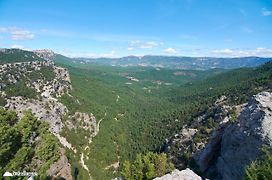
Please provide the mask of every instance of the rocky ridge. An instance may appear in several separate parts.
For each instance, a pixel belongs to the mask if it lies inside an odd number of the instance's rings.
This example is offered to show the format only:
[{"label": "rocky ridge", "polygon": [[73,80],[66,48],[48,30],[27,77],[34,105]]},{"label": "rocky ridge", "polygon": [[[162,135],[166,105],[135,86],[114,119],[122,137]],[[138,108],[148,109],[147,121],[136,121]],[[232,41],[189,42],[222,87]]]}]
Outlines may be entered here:
[{"label": "rocky ridge", "polygon": [[246,166],[262,154],[262,146],[272,147],[272,93],[268,92],[261,92],[251,98],[248,103],[234,106],[229,106],[227,102],[227,97],[221,96],[214,104],[213,109],[200,116],[191,124],[184,126],[180,133],[167,140],[167,144],[165,150],[173,161],[181,170],[193,164],[186,164],[194,162],[197,171],[203,175],[203,177],[208,177],[214,179],[243,179]]},{"label": "rocky ridge", "polygon": [[[96,131],[97,127],[95,117],[86,113],[78,112],[70,116],[67,107],[57,100],[57,99],[65,94],[71,96],[69,92],[72,88],[69,73],[65,68],[56,66],[52,60],[52,54],[46,52],[40,51],[36,52],[37,56],[44,58],[44,61],[19,62],[0,65],[0,73],[1,77],[0,90],[0,96],[5,99],[6,103],[5,108],[16,111],[19,117],[22,117],[25,110],[31,110],[34,116],[41,120],[48,122],[50,126],[50,130],[59,140],[63,146],[72,150],[77,154],[77,151],[66,139],[59,134],[64,127],[80,128],[73,125],[71,121],[72,118],[81,123],[81,127],[90,132],[90,138],[94,137],[97,133]],[[47,173],[54,177],[62,177],[66,179],[72,179],[70,165],[65,154],[64,148],[60,148],[61,155],[59,160],[53,164],[51,166]],[[15,86],[19,83],[23,83],[37,94],[34,98],[10,95],[6,90],[11,87]],[[69,116],[71,118],[63,120],[63,116]],[[44,72],[49,74],[50,76],[43,74]]]},{"label": "rocky ridge", "polygon": [[262,147],[265,146],[271,147],[272,133],[272,93],[266,92],[262,92],[252,97],[252,98],[243,109],[235,122],[222,123],[213,133],[206,146],[194,157],[197,162],[200,171],[206,176],[212,177],[214,179],[243,179],[246,167],[254,160],[262,154]]},{"label": "rocky ridge", "polygon": [[185,125],[180,132],[176,134],[172,137],[166,140],[166,144],[165,145],[164,150],[170,157],[177,168],[182,169],[186,168],[191,158],[198,156],[200,151],[208,144],[210,138],[219,130],[226,124],[231,120],[232,120],[234,115],[236,116],[240,113],[241,109],[244,105],[240,105],[233,107],[227,105],[227,97],[223,96],[217,99],[214,103],[212,108],[207,112],[199,116],[189,124]]}]

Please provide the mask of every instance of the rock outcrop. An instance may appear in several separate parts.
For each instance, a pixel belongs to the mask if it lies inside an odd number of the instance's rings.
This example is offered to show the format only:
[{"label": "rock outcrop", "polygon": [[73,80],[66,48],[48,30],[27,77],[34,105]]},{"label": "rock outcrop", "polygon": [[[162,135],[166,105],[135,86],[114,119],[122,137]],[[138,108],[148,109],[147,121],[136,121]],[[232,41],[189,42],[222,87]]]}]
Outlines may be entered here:
[{"label": "rock outcrop", "polygon": [[10,99],[7,99],[7,103],[5,107],[11,110],[16,111],[18,115],[20,118],[24,116],[24,111],[29,110],[31,110],[34,116],[35,116],[39,119],[45,121],[49,123],[51,132],[55,134],[58,134],[61,130],[63,126],[63,124],[61,120],[61,117],[68,112],[67,108],[61,103],[59,102],[55,99],[49,99],[43,98],[42,100],[30,99],[25,99],[19,96],[15,97],[11,97]]},{"label": "rock outcrop", "polygon": [[60,159],[50,166],[50,169],[47,171],[48,175],[49,176],[55,179],[55,178],[57,179],[62,178],[66,180],[72,180],[71,167],[70,163],[69,163],[67,158],[64,153],[65,153],[65,151],[62,147],[61,151],[61,155]]},{"label": "rock outcrop", "polygon": [[[53,51],[43,50],[34,52],[38,57],[42,58],[42,61],[29,61],[12,63],[0,65],[0,96],[5,99],[6,103],[4,107],[11,110],[15,111],[19,117],[23,117],[26,110],[31,110],[34,116],[41,120],[49,123],[51,133],[55,135],[63,146],[60,149],[60,159],[51,165],[48,171],[48,175],[54,178],[59,178],[72,179],[71,171],[71,167],[65,154],[65,148],[72,150],[76,155],[77,149],[70,144],[65,137],[60,136],[61,131],[65,126],[70,130],[85,130],[89,136],[84,138],[89,138],[89,142],[97,133],[98,126],[96,123],[96,118],[91,114],[77,112],[73,115],[69,113],[68,108],[57,99],[64,95],[72,96],[68,93],[72,89],[71,82],[68,70],[64,68],[56,66],[52,59],[54,55]],[[15,86],[19,83],[24,84],[23,88],[30,89],[29,91],[35,95],[32,96],[24,96],[19,93],[7,93],[8,88]],[[66,119],[63,117],[69,117]]]},{"label": "rock outcrop", "polygon": [[191,170],[188,167],[187,169],[180,171],[176,169],[170,173],[165,175],[164,176],[155,178],[154,180],[201,180],[201,177],[199,176]]},{"label": "rock outcrop", "polygon": [[201,153],[198,160],[198,164],[201,170],[206,174],[217,174],[217,179],[226,179],[224,180],[233,179],[243,179],[245,168],[262,153],[261,148],[265,145],[272,146],[272,93],[266,92],[261,92],[251,98],[249,102],[242,111],[240,115],[235,123],[230,123],[215,132],[209,143]]},{"label": "rock outcrop", "polygon": [[40,49],[42,50],[37,50],[33,51],[37,56],[46,60],[53,60],[53,59],[55,55],[55,54],[52,50],[46,49]]},{"label": "rock outcrop", "polygon": [[[170,138],[166,139],[166,143],[163,150],[167,153],[170,158],[175,165],[175,167],[179,169],[183,169],[187,167],[191,157],[198,159],[199,153],[202,149],[209,146],[206,151],[203,161],[203,165],[200,166],[204,169],[201,171],[205,171],[210,164],[216,154],[214,152],[215,147],[218,147],[221,141],[221,135],[223,131],[224,133],[224,128],[228,121],[232,118],[233,114],[240,114],[240,109],[241,105],[233,107],[228,105],[228,99],[226,96],[222,96],[216,100],[211,108],[202,114],[195,118],[192,122],[188,124],[183,126],[182,130],[177,134]],[[214,139],[212,144],[207,144],[211,138]],[[177,118],[176,121],[180,121]]]}]

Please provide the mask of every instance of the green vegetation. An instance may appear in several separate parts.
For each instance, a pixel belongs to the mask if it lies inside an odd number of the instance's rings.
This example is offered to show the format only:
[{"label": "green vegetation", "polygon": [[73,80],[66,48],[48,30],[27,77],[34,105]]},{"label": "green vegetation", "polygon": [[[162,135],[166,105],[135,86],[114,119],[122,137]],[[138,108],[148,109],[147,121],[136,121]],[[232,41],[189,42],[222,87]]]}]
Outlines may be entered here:
[{"label": "green vegetation", "polygon": [[251,164],[246,170],[245,176],[245,180],[270,180],[272,176],[272,153],[271,149],[267,149],[264,151],[264,155],[251,163]]},{"label": "green vegetation", "polygon": [[45,66],[41,66],[40,70],[32,71],[28,76],[29,79],[33,82],[39,80],[37,79],[44,80],[46,83],[46,81],[50,81],[54,79],[55,78],[55,74],[52,67]]},{"label": "green vegetation", "polygon": [[[130,179],[151,179],[156,176],[160,176],[172,170],[172,166],[165,154],[156,154],[162,152],[165,144],[165,139],[170,137],[179,132],[184,125],[203,126],[195,121],[201,115],[208,114],[206,123],[194,137],[194,142],[200,142],[209,135],[210,131],[218,125],[213,116],[214,112],[213,106],[216,99],[223,95],[227,97],[227,103],[231,105],[245,103],[252,95],[264,90],[270,90],[272,86],[272,62],[257,68],[246,68],[229,71],[216,69],[206,71],[176,70],[146,67],[116,67],[87,64],[74,63],[63,56],[58,55],[57,63],[69,69],[73,88],[69,95],[64,95],[59,99],[68,107],[70,115],[78,111],[82,112],[93,113],[100,125],[100,131],[89,145],[88,132],[83,130],[71,130],[64,128],[62,134],[77,150],[76,154],[67,149],[66,154],[72,166],[72,173],[75,179],[88,179],[88,174],[79,163],[81,153],[88,157],[84,159],[90,171],[91,176],[95,179],[108,179],[120,176]],[[48,125],[39,121],[28,112],[19,122],[15,113],[1,110],[0,117],[3,126],[0,126],[1,144],[0,157],[1,173],[8,169],[20,167],[24,170],[29,170],[30,167],[35,167],[36,158],[43,164],[37,170],[43,179],[49,167],[59,156],[59,146],[56,139],[48,130]],[[26,78],[20,78],[16,84],[5,82],[4,90],[8,96],[23,96],[29,98],[33,98],[37,96],[34,90],[27,86],[27,81],[31,82],[41,79],[49,82],[54,76],[50,67],[42,67],[40,71],[30,71]],[[192,153],[188,151],[178,155],[186,161],[186,165],[192,163],[191,158]],[[121,167],[110,166],[117,162]],[[16,74],[16,70],[10,70],[10,74]],[[0,105],[6,103],[0,98]],[[233,112],[232,117],[233,122],[236,117]],[[7,62],[2,59],[1,63]],[[66,117],[62,117],[64,122]],[[177,148],[175,153],[179,153]]]},{"label": "green vegetation", "polygon": [[158,154],[150,152],[145,155],[139,154],[136,155],[136,159],[133,162],[127,161],[124,162],[123,167],[121,173],[122,177],[126,180],[144,180],[148,180],[152,179],[156,177],[159,177],[174,170],[174,166],[167,158],[166,154],[162,153],[163,154]]},{"label": "green vegetation", "polygon": [[4,90],[6,93],[8,97],[17,96],[21,96],[27,98],[35,98],[37,95],[36,91],[33,89],[27,86],[25,81],[22,80],[14,84],[10,84],[5,87]]},{"label": "green vegetation", "polygon": [[[213,105],[216,99],[223,95],[227,96],[228,105],[245,103],[255,93],[272,88],[272,63],[268,63],[263,66],[254,69],[246,68],[220,73],[213,74],[212,71],[204,71],[198,74],[203,77],[206,72],[206,79],[191,76],[181,75],[174,75],[175,70],[161,69],[160,71],[163,75],[156,74],[157,72],[154,68],[136,67],[131,67],[127,68],[92,65],[85,65],[68,63],[64,66],[69,70],[72,82],[73,89],[71,93],[73,97],[67,96],[62,97],[61,100],[67,106],[71,113],[77,111],[93,113],[98,121],[102,118],[99,134],[93,139],[90,149],[86,150],[89,154],[89,158],[86,163],[89,168],[94,179],[107,179],[120,176],[120,172],[112,169],[107,170],[106,167],[116,162],[119,155],[121,164],[124,164],[125,160],[132,160],[136,158],[136,153],[160,152],[166,139],[179,132],[183,125],[193,123],[197,117],[209,111]],[[83,151],[84,147],[83,142],[87,145],[88,141],[83,135],[70,131],[67,135],[68,142],[74,142],[74,137],[81,139],[80,143],[73,143],[79,151]],[[196,140],[200,141],[209,134],[210,129],[218,125],[211,118],[198,136],[196,136]],[[130,76],[139,79],[139,82],[129,81],[125,76]],[[170,83],[172,85],[158,84],[153,82],[157,80]],[[77,166],[78,174],[82,174],[84,170]],[[186,154],[181,157],[187,158]],[[187,152],[189,156],[191,152]],[[128,82],[132,84],[125,84]]]},{"label": "green vegetation", "polygon": [[5,99],[4,98],[0,96],[0,106],[4,106],[6,103]]},{"label": "green vegetation", "polygon": [[[55,136],[50,133],[48,129],[49,127],[47,123],[39,121],[34,117],[30,111],[26,111],[24,116],[22,119],[18,120],[16,113],[11,111],[7,111],[2,108],[0,108],[0,150],[0,174],[2,174],[6,171],[19,171],[38,172],[39,178],[44,179],[47,175],[46,171],[49,169],[50,165],[58,159],[60,154],[58,141]],[[16,177],[17,179],[20,177]]]},{"label": "green vegetation", "polygon": [[1,50],[0,55],[0,64],[10,63],[21,62],[38,61],[42,61],[45,60],[39,57],[34,53],[30,51],[26,51],[18,49],[5,49],[3,53]]},{"label": "green vegetation", "polygon": [[[28,71],[24,73],[20,72],[20,68],[19,66],[9,67],[7,71],[3,74],[1,75],[3,78],[2,82],[5,86],[3,88],[8,97],[17,96],[21,96],[27,98],[36,98],[38,94],[33,87],[29,87],[34,83],[32,82],[42,81],[45,83],[51,81],[55,78],[55,74],[52,67],[44,66],[42,65],[39,70],[34,70],[28,66],[24,67],[28,69]],[[10,77],[14,77],[14,82],[8,80],[9,78]],[[0,105],[4,103],[0,98]]]}]

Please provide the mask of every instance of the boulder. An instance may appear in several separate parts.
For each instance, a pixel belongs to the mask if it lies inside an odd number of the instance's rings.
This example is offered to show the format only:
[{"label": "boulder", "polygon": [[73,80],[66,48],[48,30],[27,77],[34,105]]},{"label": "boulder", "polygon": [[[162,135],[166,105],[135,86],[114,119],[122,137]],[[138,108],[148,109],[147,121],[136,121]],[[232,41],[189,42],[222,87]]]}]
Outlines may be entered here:
[{"label": "boulder", "polygon": [[188,168],[186,169],[181,171],[176,169],[170,173],[167,174],[161,177],[158,177],[153,180],[201,180],[201,177],[199,176],[191,170]]}]

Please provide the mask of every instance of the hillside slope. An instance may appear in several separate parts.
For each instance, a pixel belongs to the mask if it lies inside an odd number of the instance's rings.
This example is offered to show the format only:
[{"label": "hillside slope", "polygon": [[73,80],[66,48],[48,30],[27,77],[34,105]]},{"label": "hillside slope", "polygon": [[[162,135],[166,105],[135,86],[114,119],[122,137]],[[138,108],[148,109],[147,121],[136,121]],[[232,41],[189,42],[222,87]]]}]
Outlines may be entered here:
[{"label": "hillside slope", "polygon": [[[72,174],[71,167],[65,154],[65,151],[70,150],[77,154],[77,150],[61,134],[64,128],[75,130],[79,128],[87,134],[86,138],[90,139],[96,135],[96,120],[93,115],[80,112],[70,113],[65,105],[57,100],[64,95],[69,95],[69,92],[72,88],[69,73],[66,69],[55,65],[53,61],[40,54],[38,55],[46,59],[30,59],[31,61],[18,62],[0,65],[1,84],[0,85],[0,94],[1,104],[5,109],[12,110],[12,112],[7,112],[4,110],[0,117],[7,121],[5,114],[12,114],[15,122],[11,125],[14,131],[22,132],[21,127],[26,128],[28,133],[22,142],[13,153],[9,155],[7,159],[1,165],[1,172],[14,170],[37,171],[39,178],[43,179],[48,176],[48,178],[53,177],[60,177],[68,179],[72,179]],[[27,153],[25,157],[24,161],[20,161],[22,167],[15,169],[20,165],[9,165],[18,160],[19,153]],[[14,143],[12,139],[1,139],[1,148],[7,144]],[[3,158],[8,155],[5,153],[0,155]],[[6,132],[1,130],[4,137]],[[34,148],[36,151],[29,151]],[[23,126],[19,124],[24,123]]]},{"label": "hillside slope", "polygon": [[[272,85],[272,61],[255,68],[245,68],[227,71],[219,69],[214,69],[206,71],[182,70],[148,67],[116,67],[72,62],[74,60],[47,50],[29,52],[36,54],[35,58],[25,59],[21,62],[0,65],[0,105],[17,113],[18,119],[24,118],[24,109],[31,109],[34,116],[49,124],[48,131],[59,144],[55,159],[46,167],[47,171],[43,173],[54,177],[73,177],[79,179],[108,179],[121,176],[120,172],[124,167],[124,162],[129,161],[133,162],[139,153],[146,154],[151,151],[157,153],[166,152],[177,168],[182,169],[188,167],[198,170],[195,158],[208,142],[213,133],[226,119],[233,123],[251,96],[262,91],[271,91]],[[7,167],[7,161],[3,167]],[[61,166],[65,169],[57,168]]]},{"label": "hillside slope", "polygon": [[35,52],[29,51],[18,49],[0,49],[0,64],[10,63],[21,62],[41,61],[44,61],[44,59],[38,56]]}]

